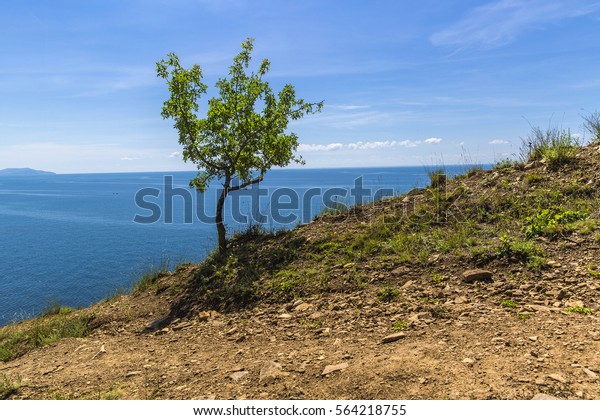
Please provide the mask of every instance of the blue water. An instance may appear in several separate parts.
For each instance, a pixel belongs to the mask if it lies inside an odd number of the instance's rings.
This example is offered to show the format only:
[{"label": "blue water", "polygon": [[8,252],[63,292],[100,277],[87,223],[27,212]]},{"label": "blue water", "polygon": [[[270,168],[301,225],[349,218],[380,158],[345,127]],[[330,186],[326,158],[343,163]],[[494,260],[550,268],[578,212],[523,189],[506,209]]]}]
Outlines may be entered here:
[{"label": "blue water", "polygon": [[[207,216],[214,216],[218,184],[212,185],[202,197],[192,193],[187,184],[194,172],[97,174],[0,177],[0,325],[35,315],[50,304],[56,302],[73,307],[86,306],[130,286],[143,272],[168,264],[172,267],[180,262],[199,262],[216,246],[216,233],[214,224],[200,221],[195,213],[199,203],[203,203]],[[264,195],[253,205],[248,194],[241,198],[240,213],[257,219],[257,211],[268,215],[273,208],[270,198],[278,188],[289,188],[301,204],[307,189],[353,188],[356,178],[362,177],[363,188],[385,189],[385,195],[402,193],[427,184],[427,169],[422,167],[388,168],[271,170],[260,185]],[[309,209],[279,211],[283,216],[298,216],[290,222],[267,217],[265,227],[269,229],[287,228],[311,218],[323,209],[322,195],[311,198]],[[173,186],[190,192],[190,197],[173,197],[173,223],[165,223],[165,175],[173,176]],[[146,202],[160,205],[161,213],[158,222],[143,224],[133,222],[135,215],[147,217],[153,213]],[[244,224],[233,220],[231,204],[236,194],[228,198],[225,221],[230,232],[244,228]],[[155,188],[159,197],[145,195],[141,209],[135,202],[136,193],[145,188]],[[186,223],[186,200],[193,206],[192,223]],[[448,174],[463,172],[466,167],[446,167]],[[354,201],[348,196],[334,200],[350,205]],[[279,202],[290,202],[289,191]]]}]

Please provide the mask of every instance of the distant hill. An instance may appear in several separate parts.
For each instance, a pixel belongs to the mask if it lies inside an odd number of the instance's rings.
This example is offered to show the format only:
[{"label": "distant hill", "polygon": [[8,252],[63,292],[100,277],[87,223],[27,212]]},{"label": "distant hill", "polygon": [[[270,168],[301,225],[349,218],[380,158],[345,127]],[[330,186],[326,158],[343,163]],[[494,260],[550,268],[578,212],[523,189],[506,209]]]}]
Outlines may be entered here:
[{"label": "distant hill", "polygon": [[55,175],[55,173],[46,171],[37,170],[29,168],[8,168],[0,170],[0,176],[21,176],[42,175]]}]

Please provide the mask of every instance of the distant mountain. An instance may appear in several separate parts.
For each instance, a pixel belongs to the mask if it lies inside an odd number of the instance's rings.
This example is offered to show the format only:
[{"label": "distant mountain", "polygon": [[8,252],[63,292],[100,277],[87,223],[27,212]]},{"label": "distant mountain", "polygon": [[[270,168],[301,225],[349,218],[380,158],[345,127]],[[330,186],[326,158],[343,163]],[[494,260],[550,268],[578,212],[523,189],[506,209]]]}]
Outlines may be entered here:
[{"label": "distant mountain", "polygon": [[55,175],[55,173],[46,171],[37,170],[29,168],[8,168],[0,170],[0,176],[21,176],[44,175]]}]

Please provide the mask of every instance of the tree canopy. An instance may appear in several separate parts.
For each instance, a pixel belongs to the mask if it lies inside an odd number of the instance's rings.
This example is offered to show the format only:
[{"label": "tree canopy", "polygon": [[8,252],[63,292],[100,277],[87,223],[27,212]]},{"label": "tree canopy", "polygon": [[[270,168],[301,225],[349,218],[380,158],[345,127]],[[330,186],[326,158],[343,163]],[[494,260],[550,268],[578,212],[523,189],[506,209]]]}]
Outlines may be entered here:
[{"label": "tree canopy", "polygon": [[276,94],[264,78],[270,68],[270,62],[264,58],[256,71],[249,71],[254,39],[249,38],[241,44],[242,50],[234,59],[229,69],[229,78],[220,78],[216,84],[220,95],[208,100],[208,110],[205,118],[198,118],[198,100],[208,89],[202,82],[202,70],[197,64],[188,69],[182,68],[178,56],[172,53],[157,63],[157,75],[166,80],[171,97],[163,103],[162,118],[172,118],[179,135],[179,142],[183,147],[183,160],[195,163],[198,169],[198,175],[190,181],[190,186],[204,192],[211,181],[216,178],[222,181],[223,190],[218,202],[216,221],[219,238],[219,246],[222,251],[226,248],[225,231],[223,224],[223,204],[228,193],[261,182],[265,173],[273,167],[284,167],[293,162],[304,163],[301,157],[295,154],[299,144],[297,134],[286,132],[290,120],[297,120],[308,114],[313,114],[322,110],[323,102],[310,103],[296,97],[295,88],[288,83]]}]

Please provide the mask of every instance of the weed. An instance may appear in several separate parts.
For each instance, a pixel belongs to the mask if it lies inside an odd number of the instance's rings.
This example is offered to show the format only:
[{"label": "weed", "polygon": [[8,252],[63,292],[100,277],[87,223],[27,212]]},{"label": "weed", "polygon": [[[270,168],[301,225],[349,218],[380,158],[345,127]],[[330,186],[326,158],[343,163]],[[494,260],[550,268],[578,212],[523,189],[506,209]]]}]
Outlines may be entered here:
[{"label": "weed", "polygon": [[503,300],[505,301],[501,302],[501,306],[507,308],[513,308],[517,307],[517,303],[512,300]]},{"label": "weed", "polygon": [[499,238],[501,243],[496,256],[501,257],[508,257],[526,263],[528,267],[535,271],[538,271],[546,265],[546,260],[544,251],[531,241],[522,240],[509,238],[506,234]]},{"label": "weed", "polygon": [[584,121],[583,128],[592,136],[591,141],[596,142],[600,141],[600,112],[596,111],[582,117]]},{"label": "weed", "polygon": [[49,304],[42,311],[41,315],[39,316],[45,317],[43,316],[61,315],[65,315],[75,311],[75,309],[67,306],[63,306],[59,303],[57,302],[53,302]]},{"label": "weed", "polygon": [[445,187],[447,180],[447,175],[446,175],[444,170],[442,169],[436,169],[438,170],[428,171],[428,174],[430,182],[430,186],[435,189],[439,189],[443,187]]},{"label": "weed", "polygon": [[579,146],[579,142],[577,138],[572,136],[569,130],[565,130],[556,128],[550,128],[543,130],[538,127],[532,127],[532,131],[523,141],[521,149],[521,155],[524,161],[539,160],[544,159],[548,164],[551,169],[556,169],[561,166],[573,162]]},{"label": "weed", "polygon": [[390,302],[393,300],[399,295],[400,291],[390,285],[385,285],[387,286],[382,287],[379,292],[378,295],[379,299],[384,302]]},{"label": "weed", "polygon": [[536,173],[529,173],[524,176],[523,180],[524,184],[528,186],[541,184],[545,179],[545,178],[542,174]]},{"label": "weed", "polygon": [[404,321],[396,320],[398,321],[393,322],[392,327],[393,331],[398,332],[405,330],[408,328],[408,323]]},{"label": "weed", "polygon": [[522,231],[527,238],[531,238],[537,236],[548,236],[555,237],[562,233],[572,231],[573,226],[568,225],[574,222],[584,220],[588,218],[589,214],[578,211],[558,211],[545,209],[538,213],[526,218]]},{"label": "weed", "polygon": [[535,315],[531,313],[521,313],[517,315],[517,316],[519,320],[524,321],[533,318]]},{"label": "weed", "polygon": [[438,284],[444,281],[444,276],[438,273],[434,273],[436,272],[430,274],[431,278],[434,283],[438,283]]},{"label": "weed", "polygon": [[156,284],[157,280],[169,274],[168,272],[163,270],[162,268],[157,271],[144,273],[141,277],[132,287],[132,293],[137,294],[141,293],[147,290],[152,286]]},{"label": "weed", "polygon": [[566,313],[576,313],[584,315],[589,315],[593,314],[591,309],[580,306],[574,306],[565,308]]}]

